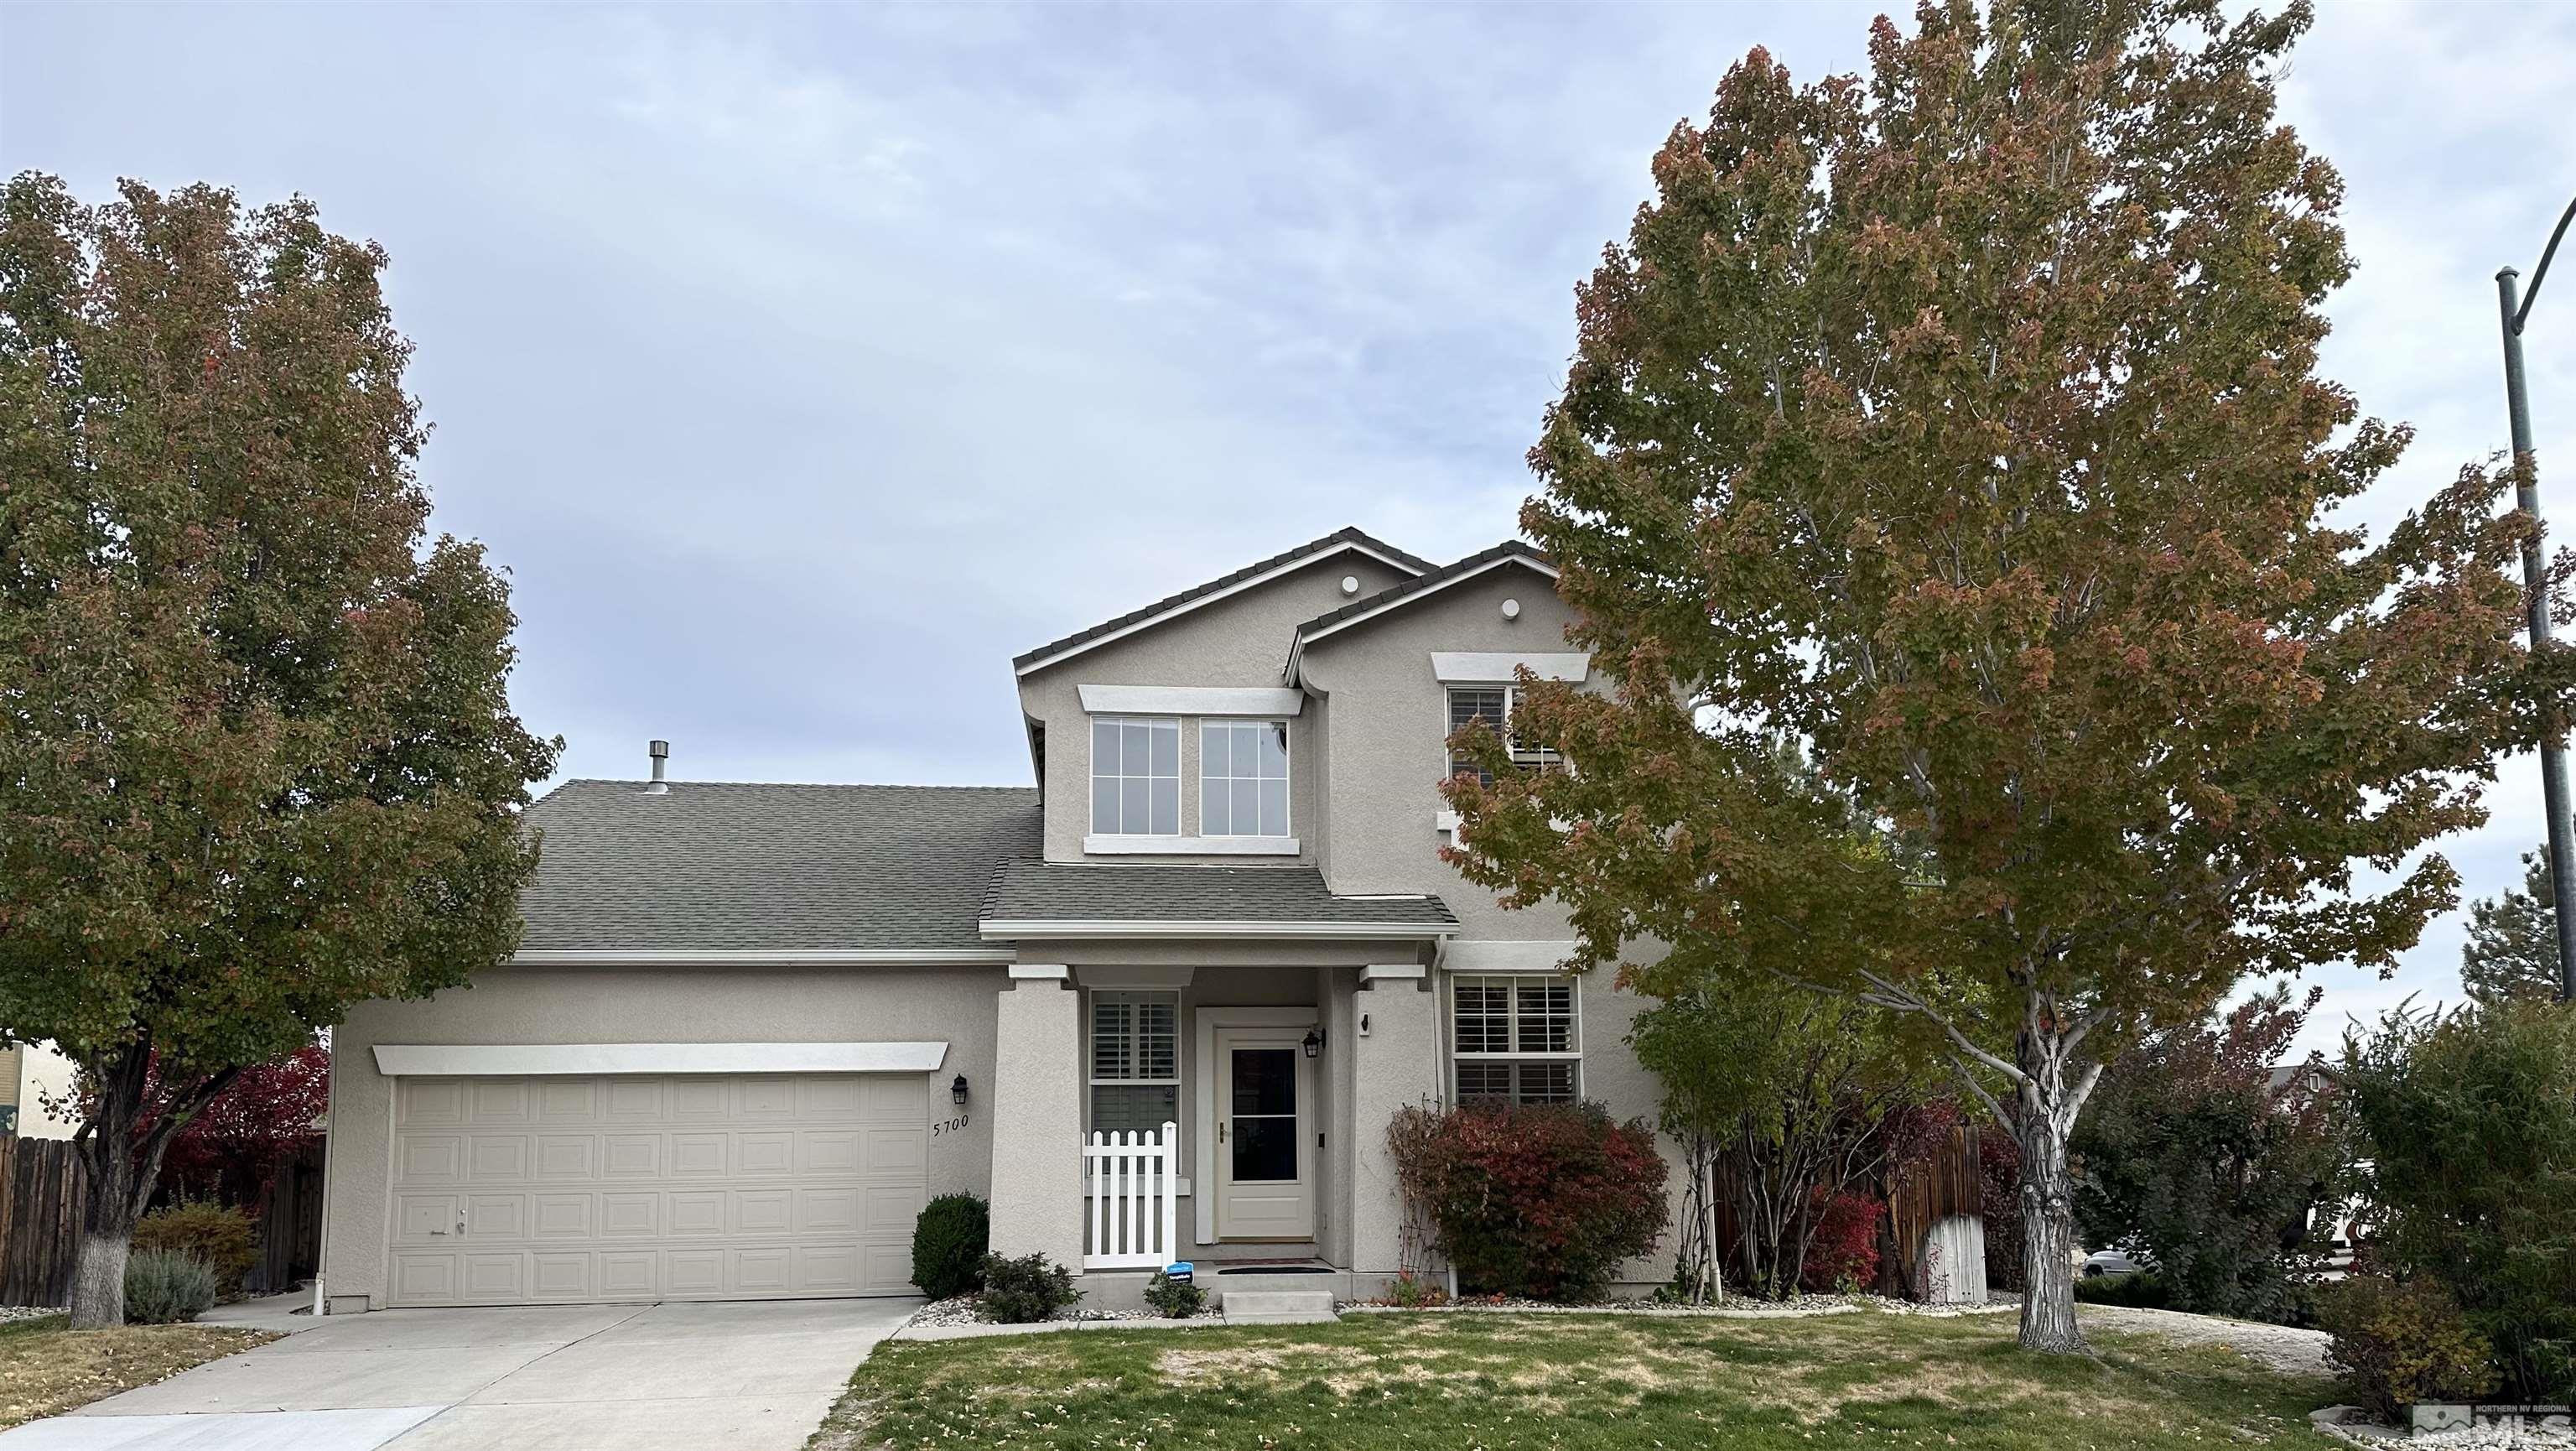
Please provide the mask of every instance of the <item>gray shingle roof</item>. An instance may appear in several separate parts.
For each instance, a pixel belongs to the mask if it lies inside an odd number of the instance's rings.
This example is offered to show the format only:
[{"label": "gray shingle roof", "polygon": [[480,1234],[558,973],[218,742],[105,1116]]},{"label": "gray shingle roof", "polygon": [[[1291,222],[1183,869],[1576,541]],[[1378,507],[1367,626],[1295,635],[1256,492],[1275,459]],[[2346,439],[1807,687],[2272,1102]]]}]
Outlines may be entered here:
[{"label": "gray shingle roof", "polygon": [[1551,570],[1555,567],[1544,552],[1522,540],[1508,540],[1346,604],[1301,624],[1296,632],[1301,637],[1345,619],[1377,609],[1437,585],[1483,565],[1508,557],[1522,559]]},{"label": "gray shingle roof", "polygon": [[1356,544],[1400,561],[1416,571],[1430,571],[1432,563],[1380,541],[1353,526],[1345,528],[1170,596],[1143,607],[1024,652],[1012,660],[1016,668],[1166,612],[1241,581],[1342,544]]},{"label": "gray shingle roof", "polygon": [[528,808],[525,820],[545,833],[537,878],[520,900],[527,927],[520,950],[740,951],[983,947],[976,926],[978,904],[998,862],[1038,851],[1042,832],[1038,794],[1033,788],[672,783],[667,794],[647,795],[638,781],[568,780]]},{"label": "gray shingle roof", "polygon": [[1457,919],[1440,897],[1342,897],[1331,894],[1318,870],[1308,867],[1240,867],[1068,864],[1025,859],[1003,863],[994,873],[981,910],[984,921],[1271,922],[1332,925],[1387,924],[1416,927],[1456,924]]}]

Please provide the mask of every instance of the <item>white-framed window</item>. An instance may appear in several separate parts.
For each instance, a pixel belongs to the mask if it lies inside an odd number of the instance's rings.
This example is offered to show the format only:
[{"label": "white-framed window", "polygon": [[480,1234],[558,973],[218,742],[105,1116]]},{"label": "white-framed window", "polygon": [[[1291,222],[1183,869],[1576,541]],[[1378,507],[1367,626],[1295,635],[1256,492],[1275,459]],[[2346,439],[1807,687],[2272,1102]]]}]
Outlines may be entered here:
[{"label": "white-framed window", "polygon": [[[1513,738],[1511,720],[1520,707],[1522,691],[1517,685],[1448,686],[1448,732],[1452,736],[1479,718],[1503,739],[1514,763],[1529,769],[1544,771],[1560,767],[1562,758],[1553,749],[1535,745],[1524,746]],[[1450,760],[1448,775],[1473,774],[1485,785],[1492,784],[1492,773],[1465,759],[1453,756]]]},{"label": "white-framed window", "polygon": [[1092,834],[1176,836],[1180,833],[1179,720],[1174,718],[1095,717],[1091,723]]},{"label": "white-framed window", "polygon": [[1091,993],[1089,1088],[1092,1132],[1159,1131],[1165,1122],[1178,1122],[1179,1056],[1177,991],[1099,990]]},{"label": "white-framed window", "polygon": [[1452,1044],[1454,1089],[1458,1102],[1571,1103],[1580,1099],[1581,1046],[1579,984],[1572,978],[1554,974],[1459,976],[1452,982]]},{"label": "white-framed window", "polygon": [[1200,722],[1201,814],[1200,835],[1211,837],[1286,837],[1290,835],[1288,730],[1286,721],[1209,719]]}]

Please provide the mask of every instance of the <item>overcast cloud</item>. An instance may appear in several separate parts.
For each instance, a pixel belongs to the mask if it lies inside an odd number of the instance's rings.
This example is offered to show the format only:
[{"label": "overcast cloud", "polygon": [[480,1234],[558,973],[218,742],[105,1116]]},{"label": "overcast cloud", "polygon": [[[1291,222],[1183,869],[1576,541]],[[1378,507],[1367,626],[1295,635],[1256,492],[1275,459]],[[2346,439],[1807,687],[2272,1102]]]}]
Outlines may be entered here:
[{"label": "overcast cloud", "polygon": [[[305,192],[334,229],[386,245],[396,318],[420,349],[410,380],[438,428],[424,464],[444,529],[483,540],[512,572],[523,623],[515,702],[534,728],[566,736],[565,775],[637,776],[648,735],[673,739],[675,773],[698,779],[1021,783],[1029,774],[1007,664],[1017,651],[1346,523],[1440,559],[1504,538],[1531,483],[1522,461],[1572,345],[1571,288],[1650,190],[1647,161],[1675,120],[1700,114],[1726,65],[1761,43],[1804,78],[1861,67],[1870,5],[681,9],[0,5],[0,167],[54,171],[96,199],[122,174],[163,187],[210,179],[257,201]],[[2286,91],[2290,119],[2343,169],[2360,278],[2334,301],[2329,367],[2374,413],[2415,423],[2420,442],[2368,511],[2379,524],[2504,438],[2492,272],[2530,263],[2576,184],[2576,6],[2326,4]],[[2576,274],[2546,294],[2528,339],[2545,477],[2576,514]],[[2435,925],[2394,983],[2330,970],[2316,1042],[2407,992],[2457,995],[2458,914]],[[2490,827],[2445,846],[2478,895],[2519,881],[2516,855],[2541,836],[2534,766],[2505,763]]]}]

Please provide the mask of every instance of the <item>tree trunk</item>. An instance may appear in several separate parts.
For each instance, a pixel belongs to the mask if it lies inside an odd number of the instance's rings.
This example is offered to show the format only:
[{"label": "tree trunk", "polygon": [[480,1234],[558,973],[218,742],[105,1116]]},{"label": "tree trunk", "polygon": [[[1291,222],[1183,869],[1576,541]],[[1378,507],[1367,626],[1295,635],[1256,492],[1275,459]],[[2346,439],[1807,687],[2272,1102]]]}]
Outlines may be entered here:
[{"label": "tree trunk", "polygon": [[2075,1107],[2060,1094],[2046,1095],[2025,1087],[2017,1136],[2021,1151],[2020,1205],[2023,1219],[2022,1265],[2025,1288],[2019,1342],[2026,1349],[2051,1353],[2083,1353],[2086,1348],[2076,1317],[2074,1293],[2076,1243],[2071,1182],[2067,1170],[2067,1143]]},{"label": "tree trunk", "polygon": [[88,1183],[70,1298],[70,1327],[80,1330],[110,1328],[124,1324],[123,1286],[127,1259],[137,1217],[134,1162],[129,1145],[131,1116],[107,1101],[113,1097],[113,1080],[103,1087],[91,1139],[84,1144]]}]

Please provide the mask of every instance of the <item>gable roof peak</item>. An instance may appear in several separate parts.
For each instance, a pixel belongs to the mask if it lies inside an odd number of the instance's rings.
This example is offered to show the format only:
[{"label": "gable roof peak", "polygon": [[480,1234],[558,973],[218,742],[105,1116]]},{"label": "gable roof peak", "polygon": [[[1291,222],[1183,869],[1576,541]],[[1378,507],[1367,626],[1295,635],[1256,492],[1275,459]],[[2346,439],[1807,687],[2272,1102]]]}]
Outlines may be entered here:
[{"label": "gable roof peak", "polygon": [[1432,563],[1375,538],[1353,525],[1339,530],[1112,619],[1061,638],[1014,657],[1014,673],[1024,676],[1183,612],[1331,554],[1348,550],[1365,553],[1415,577],[1433,571]]}]

